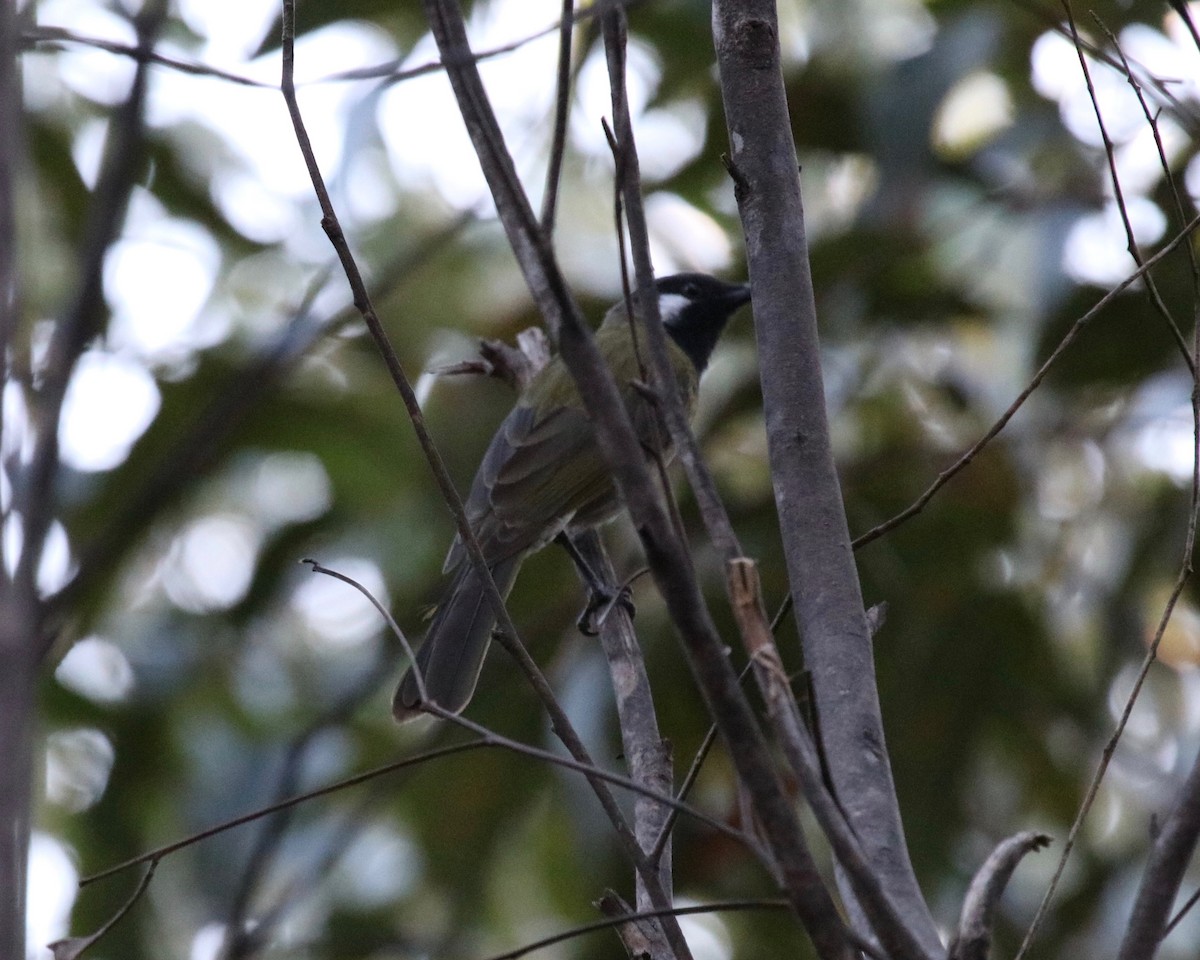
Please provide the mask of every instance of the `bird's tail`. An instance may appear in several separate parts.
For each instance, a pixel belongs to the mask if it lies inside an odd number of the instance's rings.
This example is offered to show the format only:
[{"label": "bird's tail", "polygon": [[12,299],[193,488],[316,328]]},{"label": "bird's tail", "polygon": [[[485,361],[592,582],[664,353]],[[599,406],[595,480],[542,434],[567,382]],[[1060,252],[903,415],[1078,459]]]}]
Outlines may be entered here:
[{"label": "bird's tail", "polygon": [[[484,587],[484,581],[469,560],[464,560],[436,612],[422,645],[416,654],[416,664],[424,681],[426,697],[448,711],[459,713],[465,708],[475,689],[496,617]],[[421,715],[422,701],[414,670],[411,666],[402,679],[393,700],[393,715],[399,723]],[[514,556],[491,567],[492,575],[502,597],[507,597],[520,564],[520,558]]]}]

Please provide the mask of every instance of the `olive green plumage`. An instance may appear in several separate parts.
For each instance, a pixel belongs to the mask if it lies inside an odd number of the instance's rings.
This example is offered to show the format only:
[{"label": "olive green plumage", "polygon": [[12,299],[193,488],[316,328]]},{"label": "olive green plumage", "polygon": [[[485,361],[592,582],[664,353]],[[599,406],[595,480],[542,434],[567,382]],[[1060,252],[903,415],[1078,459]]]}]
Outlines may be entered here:
[{"label": "olive green plumage", "polygon": [[[588,529],[612,518],[620,510],[620,501],[575,383],[560,358],[555,358],[535,376],[489,443],[465,504],[467,517],[502,597],[509,593],[523,557],[545,545],[563,531]],[[444,568],[455,575],[434,615],[417,659],[428,697],[453,713],[463,709],[472,695],[496,620],[480,574],[475,570],[460,539],[454,540]],[[729,315],[749,299],[749,288],[697,274],[681,274],[656,281],[661,313],[667,330],[671,364],[690,416],[695,406],[700,375]],[[621,303],[608,311],[595,340],[622,394],[640,443],[648,456],[657,448],[670,460],[669,432],[649,399],[633,385],[642,375],[628,317]],[[421,696],[411,668],[397,689],[392,710],[399,721],[420,713]],[[644,330],[637,333],[641,357],[648,357]]]}]

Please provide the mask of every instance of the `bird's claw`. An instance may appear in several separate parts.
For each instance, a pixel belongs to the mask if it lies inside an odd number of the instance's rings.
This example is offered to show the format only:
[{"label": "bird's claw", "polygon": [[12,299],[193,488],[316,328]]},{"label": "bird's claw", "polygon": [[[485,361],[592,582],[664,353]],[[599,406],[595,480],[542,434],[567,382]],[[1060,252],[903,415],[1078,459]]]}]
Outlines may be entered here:
[{"label": "bird's claw", "polygon": [[614,592],[593,592],[588,603],[577,620],[577,627],[583,635],[590,637],[597,636],[607,617],[614,607],[622,606],[632,619],[636,612],[636,608],[633,602],[631,590],[627,585]]}]

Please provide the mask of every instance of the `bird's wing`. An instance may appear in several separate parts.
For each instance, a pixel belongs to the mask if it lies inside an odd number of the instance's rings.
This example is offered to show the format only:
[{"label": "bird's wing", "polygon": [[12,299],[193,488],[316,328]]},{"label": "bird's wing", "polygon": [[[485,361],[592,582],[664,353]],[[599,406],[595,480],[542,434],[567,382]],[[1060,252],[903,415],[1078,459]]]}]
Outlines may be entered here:
[{"label": "bird's wing", "polygon": [[[509,414],[495,434],[481,462],[465,505],[468,517],[489,563],[496,563],[539,545],[559,531],[577,509],[603,496],[613,485],[595,442],[592,425],[580,407],[558,406],[540,418],[531,407],[519,405]],[[447,570],[465,559],[462,544],[456,538],[446,562]]]},{"label": "bird's wing", "polygon": [[536,540],[568,520],[575,511],[612,487],[611,478],[598,448],[592,423],[580,407],[560,406],[532,422],[520,436],[510,435],[511,449],[491,481],[489,493],[492,512],[499,523],[512,528],[525,528]]}]

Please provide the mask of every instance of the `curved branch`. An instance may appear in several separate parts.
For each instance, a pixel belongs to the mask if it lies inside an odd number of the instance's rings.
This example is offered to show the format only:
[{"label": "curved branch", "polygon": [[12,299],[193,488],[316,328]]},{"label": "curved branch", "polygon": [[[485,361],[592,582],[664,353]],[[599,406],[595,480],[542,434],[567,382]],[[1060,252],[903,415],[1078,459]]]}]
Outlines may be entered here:
[{"label": "curved branch", "polygon": [[1051,842],[1050,836],[1032,831],[1025,831],[1003,840],[988,857],[973,878],[963,904],[958,930],[949,948],[949,960],[987,960],[992,934],[993,915],[1000,898],[1015,868],[1027,853],[1044,848]]}]

